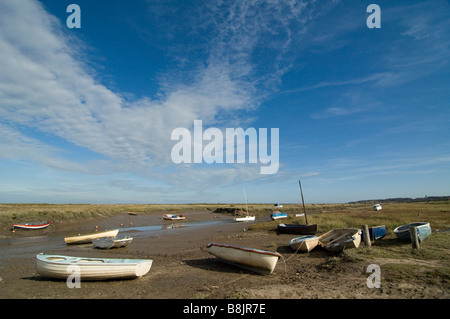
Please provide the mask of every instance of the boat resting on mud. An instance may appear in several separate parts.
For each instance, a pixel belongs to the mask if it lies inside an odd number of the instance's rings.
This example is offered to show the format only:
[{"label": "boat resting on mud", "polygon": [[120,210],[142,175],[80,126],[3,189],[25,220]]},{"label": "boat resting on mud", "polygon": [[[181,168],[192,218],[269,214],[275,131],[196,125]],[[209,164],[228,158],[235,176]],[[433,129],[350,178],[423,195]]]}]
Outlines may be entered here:
[{"label": "boat resting on mud", "polygon": [[80,244],[91,243],[93,239],[105,237],[116,237],[119,231],[119,229],[115,229],[115,230],[106,231],[102,232],[98,232],[90,234],[84,235],[80,235],[69,237],[65,237],[64,240],[66,244]]},{"label": "boat resting on mud", "polygon": [[302,224],[280,224],[276,227],[278,227],[278,232],[281,233],[288,234],[309,235],[313,235],[317,233],[317,224],[306,224],[308,225]]},{"label": "boat resting on mud", "polygon": [[398,227],[394,229],[394,232],[399,239],[404,240],[411,241],[410,228],[412,227],[416,227],[417,229],[418,236],[419,240],[419,242],[421,242],[431,234],[431,228],[430,223],[426,222],[415,222],[407,224]]},{"label": "boat resting on mud", "polygon": [[20,229],[29,229],[27,230],[41,229],[45,228],[52,224],[52,221],[40,221],[42,222],[27,223],[23,223],[13,224],[13,229],[19,228]]},{"label": "boat resting on mud", "polygon": [[313,249],[317,246],[319,241],[319,237],[314,235],[305,235],[303,236],[297,237],[292,239],[289,243],[290,247],[296,251],[307,252],[311,251]]},{"label": "boat resting on mud", "polygon": [[207,246],[208,252],[224,262],[264,275],[268,275],[272,273],[280,257],[282,257],[280,253],[256,249],[226,244],[210,243]]},{"label": "boat resting on mud", "polygon": [[274,220],[280,219],[282,218],[286,218],[288,217],[287,213],[283,213],[279,211],[276,211],[271,214],[271,219]]},{"label": "boat resting on mud", "polygon": [[126,246],[132,242],[133,238],[128,236],[123,236],[125,237],[104,237],[100,238],[92,239],[92,244],[97,248],[105,249],[126,247],[124,246]]},{"label": "boat resting on mud", "polygon": [[163,217],[161,217],[165,220],[184,220],[186,218],[185,215],[181,214],[182,215],[168,214],[163,214]]},{"label": "boat resting on mud", "polygon": [[334,229],[320,236],[319,237],[319,245],[329,251],[334,252],[341,252],[346,249],[354,248],[358,248],[360,244],[361,240],[361,230],[356,228],[337,228],[339,229]]},{"label": "boat resting on mud", "polygon": [[152,264],[152,260],[144,259],[128,259],[106,258],[77,257],[57,255],[49,255],[41,253],[36,256],[36,270],[41,276],[50,278],[66,280],[70,276],[74,276],[78,271],[81,280],[102,280],[125,279],[137,278],[143,276],[149,272]]}]

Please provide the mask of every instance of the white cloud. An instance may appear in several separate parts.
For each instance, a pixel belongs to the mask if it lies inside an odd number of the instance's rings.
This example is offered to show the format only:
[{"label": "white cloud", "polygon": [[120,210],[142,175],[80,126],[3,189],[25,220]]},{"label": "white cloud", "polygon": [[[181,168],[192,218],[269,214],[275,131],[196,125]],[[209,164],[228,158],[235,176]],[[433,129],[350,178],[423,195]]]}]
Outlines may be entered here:
[{"label": "white cloud", "polygon": [[[259,166],[252,170],[243,170],[242,166],[222,167],[218,171],[203,167],[199,169],[175,167],[175,174],[170,173],[171,160],[170,151],[174,143],[170,139],[171,131],[177,127],[191,127],[195,118],[211,124],[224,119],[238,120],[232,112],[253,110],[259,105],[267,83],[277,83],[287,66],[282,64],[280,58],[294,36],[290,24],[295,20],[304,24],[309,18],[302,15],[306,4],[290,2],[285,6],[269,2],[264,6],[250,2],[235,2],[223,10],[222,6],[209,8],[201,27],[213,27],[210,35],[218,31],[217,35],[206,40],[208,59],[191,71],[190,81],[169,82],[170,75],[161,77],[161,89],[157,100],[145,97],[132,102],[126,100],[127,92],[115,92],[105,86],[94,76],[95,72],[82,62],[86,55],[69,45],[73,39],[66,32],[55,17],[49,15],[37,0],[0,1],[0,117],[2,121],[0,128],[3,133],[1,157],[9,159],[24,157],[54,169],[87,173],[110,170],[129,171],[166,182],[181,189],[186,186],[184,182],[179,182],[181,176],[190,181],[194,188],[205,190],[209,186],[260,178]],[[63,145],[52,145],[44,138],[33,136],[33,132],[39,131],[51,136],[56,136],[78,147],[101,155],[108,160],[93,160],[87,164],[68,160]],[[253,50],[261,42],[274,59],[267,67],[260,81],[254,76],[259,61],[254,62]],[[280,38],[278,45],[274,46],[272,40]],[[273,22],[277,22],[278,28],[272,29]]]}]

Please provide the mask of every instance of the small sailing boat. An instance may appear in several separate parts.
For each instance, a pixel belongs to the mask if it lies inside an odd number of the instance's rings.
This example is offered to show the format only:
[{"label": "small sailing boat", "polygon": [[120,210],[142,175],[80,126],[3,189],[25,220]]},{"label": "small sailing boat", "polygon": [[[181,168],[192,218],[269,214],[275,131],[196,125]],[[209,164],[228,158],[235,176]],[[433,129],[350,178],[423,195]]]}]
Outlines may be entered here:
[{"label": "small sailing boat", "polygon": [[[280,233],[293,234],[308,235],[312,235],[316,234],[317,230],[317,224],[308,224],[307,216],[306,211],[302,189],[301,183],[299,179],[299,184],[300,188],[303,207],[304,213],[300,215],[305,216],[305,220],[306,224],[279,224],[278,226],[278,230]],[[299,214],[296,214],[296,218]]]},{"label": "small sailing boat", "polygon": [[241,217],[235,217],[234,220],[236,222],[242,222],[253,221],[255,220],[255,216],[249,216],[248,211],[248,206],[246,196],[245,187],[244,190],[244,195],[246,203],[246,215]]}]

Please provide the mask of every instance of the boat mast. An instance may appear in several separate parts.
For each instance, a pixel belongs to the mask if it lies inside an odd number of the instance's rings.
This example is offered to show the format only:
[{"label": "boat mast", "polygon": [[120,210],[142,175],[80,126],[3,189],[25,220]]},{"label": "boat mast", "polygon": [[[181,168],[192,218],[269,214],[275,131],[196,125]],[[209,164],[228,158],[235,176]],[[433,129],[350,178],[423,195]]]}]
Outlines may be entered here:
[{"label": "boat mast", "polygon": [[246,196],[246,192],[244,187],[244,194],[246,205],[246,209],[247,215],[248,217],[248,206]]},{"label": "boat mast", "polygon": [[301,183],[299,178],[299,183],[301,194],[302,201],[303,207],[305,218],[306,223],[308,226],[307,216],[305,207],[303,195]]}]

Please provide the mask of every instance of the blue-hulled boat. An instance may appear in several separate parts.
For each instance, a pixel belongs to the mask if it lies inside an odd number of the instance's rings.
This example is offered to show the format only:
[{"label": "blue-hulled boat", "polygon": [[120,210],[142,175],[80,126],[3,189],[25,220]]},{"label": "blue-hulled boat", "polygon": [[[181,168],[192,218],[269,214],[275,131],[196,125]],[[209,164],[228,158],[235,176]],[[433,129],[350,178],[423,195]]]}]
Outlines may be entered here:
[{"label": "blue-hulled boat", "polygon": [[[373,226],[369,227],[369,233],[370,239],[371,241],[375,241],[384,238],[387,233],[387,229],[385,225],[381,225],[379,226]],[[362,235],[364,241],[364,232]]]},{"label": "blue-hulled boat", "polygon": [[431,234],[431,228],[429,223],[427,222],[413,222],[415,223],[406,224],[398,227],[394,229],[394,232],[398,238],[404,240],[411,241],[410,230],[411,227],[416,227],[417,229],[419,240],[421,242]]},{"label": "blue-hulled boat", "polygon": [[287,218],[288,217],[287,213],[283,213],[279,211],[276,211],[271,214],[272,221],[273,220],[284,218]]}]

